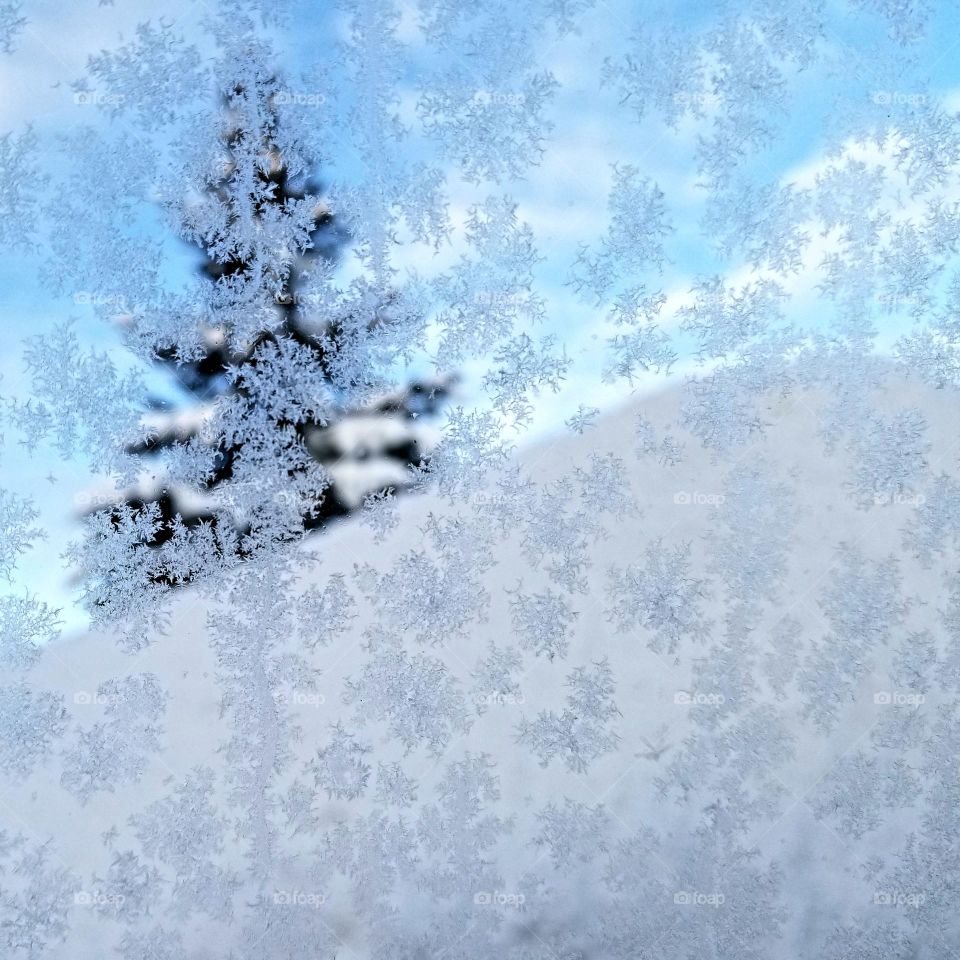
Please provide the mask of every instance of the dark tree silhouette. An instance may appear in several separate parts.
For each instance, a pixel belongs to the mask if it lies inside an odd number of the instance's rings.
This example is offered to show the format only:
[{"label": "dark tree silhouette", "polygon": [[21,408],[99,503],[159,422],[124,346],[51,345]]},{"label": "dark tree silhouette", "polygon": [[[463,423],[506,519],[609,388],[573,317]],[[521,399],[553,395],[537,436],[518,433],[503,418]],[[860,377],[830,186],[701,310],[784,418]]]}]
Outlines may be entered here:
[{"label": "dark tree silhouette", "polygon": [[[319,263],[334,264],[350,239],[321,198],[323,186],[312,176],[293,176],[275,134],[280,121],[275,102],[279,88],[276,77],[258,77],[252,94],[261,99],[265,121],[258,130],[247,130],[241,122],[226,125],[222,140],[228,156],[249,153],[251,140],[257,144],[255,219],[265,227],[298,206],[314,200],[305,244],[281,263],[264,267],[263,258],[234,253],[218,255],[229,247],[230,217],[220,233],[208,231],[195,241],[205,256],[199,269],[210,282],[228,290],[253,291],[259,295],[251,308],[261,308],[265,289],[277,317],[241,348],[213,324],[204,330],[204,349],[184,355],[176,343],[156,347],[156,362],[168,370],[191,400],[185,407],[151,398],[152,427],[142,440],[128,447],[128,453],[150,460],[163,451],[200,436],[199,417],[206,406],[232,393],[242,393],[244,378],[235,372],[255,367],[265,345],[291,341],[308,354],[337,396],[334,361],[344,321],[318,324],[311,316],[309,296],[302,296],[303,281]],[[436,412],[449,391],[452,380],[414,381],[396,392],[379,395],[357,406],[346,403],[324,421],[274,421],[276,429],[294,429],[308,454],[327,469],[331,484],[303,514],[304,529],[313,530],[360,507],[364,496],[402,488],[410,468],[424,463],[430,454],[419,420]],[[205,503],[205,498],[169,483],[129,490],[115,508],[118,523],[121,504],[134,510],[156,506],[160,520],[147,546],[156,547],[171,539],[176,524],[192,528],[204,522],[216,527],[229,522],[241,537],[228,537],[230,543],[241,543],[245,521]],[[207,489],[212,490],[231,477],[244,446],[219,440]],[[238,164],[225,163],[221,178],[208,189],[210,197],[232,216],[238,214],[236,193],[230,186]],[[238,84],[231,93],[239,98],[251,92]],[[231,119],[230,93],[224,97],[226,116]],[[366,321],[368,330],[383,322],[378,316]]]}]

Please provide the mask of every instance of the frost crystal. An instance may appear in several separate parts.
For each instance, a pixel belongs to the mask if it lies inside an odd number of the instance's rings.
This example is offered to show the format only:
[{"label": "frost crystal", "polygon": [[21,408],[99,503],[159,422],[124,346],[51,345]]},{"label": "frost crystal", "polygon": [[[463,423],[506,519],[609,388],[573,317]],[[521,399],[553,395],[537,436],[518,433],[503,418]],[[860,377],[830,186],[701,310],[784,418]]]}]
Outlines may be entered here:
[{"label": "frost crystal", "polygon": [[333,729],[333,734],[326,746],[317,751],[316,759],[311,761],[310,768],[317,786],[325,791],[330,798],[351,799],[358,797],[365,791],[370,774],[370,766],[362,759],[370,750],[358,742],[355,737],[338,724]]},{"label": "frost crystal", "polygon": [[[125,960],[281,960],[334,957],[554,960],[731,960],[947,957],[960,941],[960,780],[960,496],[954,426],[960,380],[960,130],[949,49],[955,10],[923,0],[793,0],[653,5],[585,0],[343,0],[308,11],[290,0],[225,0],[174,6],[117,39],[112,0],[71,10],[0,0],[0,56],[12,96],[0,140],[0,237],[9,342],[0,383],[0,796],[12,829],[0,830],[0,955],[16,960],[118,956]],[[73,26],[79,77],[33,53]]]},{"label": "frost crystal", "polygon": [[519,637],[521,647],[552,660],[556,657],[564,658],[568,649],[570,629],[578,617],[577,611],[573,610],[562,594],[548,587],[544,592],[530,595],[523,594],[519,586],[510,599],[512,625]]},{"label": "frost crystal", "polygon": [[701,641],[707,636],[709,624],[703,617],[701,606],[707,594],[705,582],[690,576],[690,544],[671,548],[659,540],[647,548],[644,565],[611,570],[609,592],[612,603],[609,614],[620,632],[628,632],[643,626],[649,633],[648,646],[657,652],[674,653],[680,643],[687,640]]},{"label": "frost crystal", "polygon": [[568,706],[559,715],[553,711],[542,711],[534,721],[523,720],[518,729],[519,742],[529,746],[536,754],[542,766],[547,766],[554,757],[560,755],[569,770],[579,773],[585,772],[596,758],[614,749],[620,736],[606,728],[606,724],[619,713],[612,699],[614,684],[610,667],[604,660],[588,667],[578,667],[567,677],[567,685],[570,691],[566,698]]}]

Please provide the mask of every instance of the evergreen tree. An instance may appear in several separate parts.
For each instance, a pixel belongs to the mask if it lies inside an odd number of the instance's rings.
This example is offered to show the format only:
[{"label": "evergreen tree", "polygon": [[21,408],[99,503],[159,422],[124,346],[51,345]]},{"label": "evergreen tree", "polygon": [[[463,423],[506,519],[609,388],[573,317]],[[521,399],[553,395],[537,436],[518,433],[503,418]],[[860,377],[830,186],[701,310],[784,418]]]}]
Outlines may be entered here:
[{"label": "evergreen tree", "polygon": [[[345,346],[355,348],[357,326],[375,340],[379,328],[390,326],[388,292],[386,309],[371,309],[368,316],[338,315],[339,303],[332,302],[329,281],[341,251],[351,241],[323,199],[306,133],[295,128],[305,115],[282,110],[289,99],[279,78],[260,63],[237,60],[242,76],[225,90],[215,175],[206,177],[205,195],[180,204],[178,229],[182,237],[203,252],[202,274],[209,282],[196,323],[179,323],[179,335],[152,342],[155,361],[170,372],[185,400],[177,404],[151,397],[148,433],[127,451],[148,466],[162,460],[179,465],[206,456],[202,484],[176,482],[164,468],[126,491],[111,513],[117,527],[129,511],[150,516],[153,532],[144,544],[155,548],[171,539],[176,530],[206,524],[217,532],[217,543],[233,543],[241,557],[253,552],[246,541],[256,524],[249,507],[216,496],[226,482],[237,479],[237,468],[251,446],[243,431],[204,430],[206,415],[218,402],[226,410],[235,402],[249,414],[269,388],[271,361],[291,362],[320,395],[294,400],[295,412],[282,403],[256,417],[261,427],[285,438],[273,448],[290,459],[281,469],[302,480],[319,465],[323,479],[306,497],[280,489],[272,494],[289,502],[299,498],[302,529],[311,530],[366,504],[374,508],[407,483],[429,454],[430,435],[418,418],[435,412],[449,391],[450,380],[420,379],[400,388],[350,381],[340,354]],[[173,584],[192,578],[160,576]],[[289,534],[300,533],[295,521]]]}]

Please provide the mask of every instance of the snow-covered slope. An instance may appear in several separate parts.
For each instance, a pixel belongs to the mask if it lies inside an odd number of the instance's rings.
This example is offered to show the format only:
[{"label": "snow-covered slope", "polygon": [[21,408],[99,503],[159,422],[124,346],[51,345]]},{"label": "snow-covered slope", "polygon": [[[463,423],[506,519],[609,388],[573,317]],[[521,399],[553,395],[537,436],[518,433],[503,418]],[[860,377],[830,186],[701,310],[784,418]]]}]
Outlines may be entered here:
[{"label": "snow-covered slope", "polygon": [[[754,440],[719,456],[678,427],[679,391],[634,403],[580,435],[556,436],[520,453],[520,481],[511,467],[456,507],[435,493],[399,499],[397,524],[380,543],[372,527],[349,519],[299,549],[292,584],[250,568],[245,574],[300,599],[269,608],[240,577],[221,608],[189,588],[177,595],[169,628],[136,655],[122,652],[109,635],[74,636],[44,650],[29,687],[62,695],[69,723],[64,764],[38,746],[29,770],[17,771],[8,741],[2,802],[7,833],[26,835],[19,855],[46,841],[46,866],[8,867],[0,884],[11,894],[30,888],[70,925],[42,956],[85,960],[109,956],[128,923],[126,957],[784,957],[897,956],[904,930],[924,957],[945,956],[957,941],[949,857],[925,836],[927,812],[948,836],[957,781],[954,749],[957,637],[940,614],[960,593],[947,502],[957,495],[953,397],[891,377],[876,406],[890,411],[886,428],[864,423],[825,448],[826,398],[807,391],[762,398]],[[910,448],[898,410],[922,410],[929,449]],[[227,781],[228,768],[246,757],[249,781]],[[247,873],[251,849],[270,873]],[[51,779],[61,766],[76,774],[68,783]]]}]

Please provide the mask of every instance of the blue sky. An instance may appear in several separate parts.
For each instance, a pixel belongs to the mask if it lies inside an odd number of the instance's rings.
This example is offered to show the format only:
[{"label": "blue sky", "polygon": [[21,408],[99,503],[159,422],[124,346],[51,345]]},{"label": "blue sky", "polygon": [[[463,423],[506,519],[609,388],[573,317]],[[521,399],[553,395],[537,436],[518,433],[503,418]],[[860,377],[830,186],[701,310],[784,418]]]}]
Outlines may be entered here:
[{"label": "blue sky", "polygon": [[[630,393],[628,385],[602,383],[607,306],[595,307],[574,297],[565,282],[579,243],[596,243],[605,232],[612,162],[636,164],[663,189],[674,231],[665,245],[670,262],[649,284],[668,294],[668,314],[682,304],[696,277],[716,273],[742,281],[749,273],[742,262],[715,257],[699,226],[705,200],[692,159],[701,124],[686,120],[673,132],[653,115],[637,124],[612,89],[600,88],[601,63],[629,51],[631,30],[673,24],[692,35],[716,15],[716,3],[651,5],[601,0],[584,15],[579,33],[545,43],[537,58],[561,83],[549,115],[554,125],[542,163],[525,180],[508,185],[523,218],[531,224],[543,258],[538,279],[547,303],[546,333],[554,333],[574,362],[564,391],[541,402],[530,437],[557,430],[580,404],[606,409],[622,404]],[[886,95],[893,105],[920,92],[960,110],[956,45],[960,32],[960,12],[954,4],[936,4],[925,41],[915,46],[916,66],[897,74],[878,70],[876,48],[889,48],[887,26],[868,1],[862,10],[831,2],[824,59],[811,69],[791,75],[787,114],[775,118],[781,134],[775,144],[752,164],[748,174],[760,184],[778,181],[812,185],[816,171],[825,165],[839,94],[855,106]],[[68,83],[82,76],[87,56],[131,36],[138,23],[158,16],[156,5],[136,0],[101,7],[91,0],[69,5],[28,0],[23,8],[30,21],[11,56],[0,55],[0,130],[18,132],[31,123],[44,144],[42,157],[52,179],[64,175],[66,159],[48,146],[58,134],[85,123],[106,124],[94,107],[76,104]],[[71,595],[59,554],[75,529],[77,498],[90,488],[91,477],[84,463],[64,462],[44,448],[28,458],[9,429],[0,462],[0,486],[34,497],[49,535],[22,562],[19,586],[66,605]],[[112,351],[120,364],[126,361],[113,330],[95,317],[78,290],[56,295],[37,279],[39,256],[8,252],[0,263],[0,310],[8,337],[0,365],[0,392],[21,396],[26,388],[17,342],[74,317],[83,342]],[[300,70],[342,29],[342,21],[329,5],[293,4],[290,29],[276,32],[288,72]],[[453,264],[463,248],[461,236],[437,255],[416,246],[399,252],[396,265],[428,275]],[[803,269],[794,282],[792,310],[804,325],[815,326],[824,312],[816,297],[816,269]],[[471,204],[508,187],[466,184],[451,169],[449,187],[455,223]],[[198,22],[209,6],[185,2],[165,4],[161,12],[191,39],[203,42]],[[168,242],[165,275],[174,286],[189,276],[190,256],[174,242]],[[417,43],[412,44],[408,69],[411,94],[401,98],[401,112],[410,111],[419,63]],[[886,317],[879,342],[888,346],[907,323],[904,315]],[[338,155],[333,141],[334,174],[348,179],[357,172],[348,153]],[[409,159],[431,159],[431,145],[412,136]],[[416,41],[413,7],[404,7],[402,38]],[[848,75],[832,75],[826,65],[853,67]],[[634,385],[640,391],[660,385],[660,377]],[[822,252],[814,243],[808,260],[814,266]],[[145,230],[150,233],[148,203],[144,200]],[[79,613],[69,612],[67,623],[80,624]]]}]

